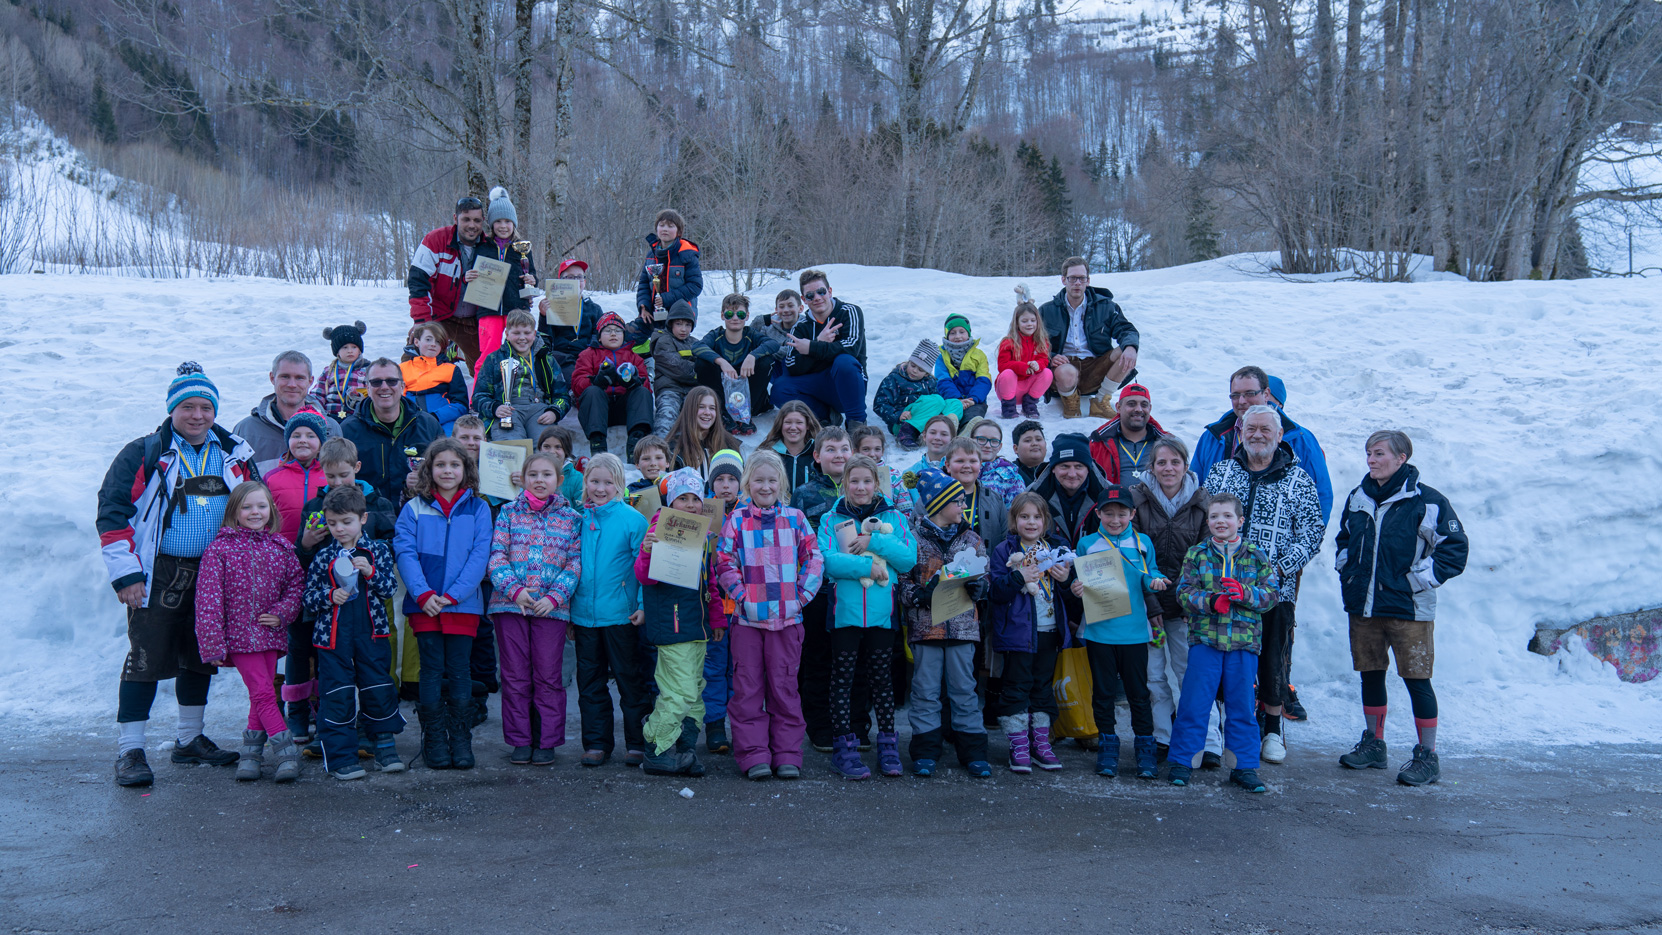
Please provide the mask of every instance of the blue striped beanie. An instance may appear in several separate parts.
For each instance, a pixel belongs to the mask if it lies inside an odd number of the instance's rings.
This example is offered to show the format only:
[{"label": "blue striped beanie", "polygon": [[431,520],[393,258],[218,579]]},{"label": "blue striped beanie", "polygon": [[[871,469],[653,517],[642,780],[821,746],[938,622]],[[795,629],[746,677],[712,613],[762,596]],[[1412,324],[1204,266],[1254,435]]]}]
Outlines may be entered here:
[{"label": "blue striped beanie", "polygon": [[166,408],[168,413],[173,412],[185,399],[198,397],[210,400],[217,414],[219,402],[219,396],[216,386],[205,374],[200,364],[188,360],[178,366],[176,376],[169,385]]}]

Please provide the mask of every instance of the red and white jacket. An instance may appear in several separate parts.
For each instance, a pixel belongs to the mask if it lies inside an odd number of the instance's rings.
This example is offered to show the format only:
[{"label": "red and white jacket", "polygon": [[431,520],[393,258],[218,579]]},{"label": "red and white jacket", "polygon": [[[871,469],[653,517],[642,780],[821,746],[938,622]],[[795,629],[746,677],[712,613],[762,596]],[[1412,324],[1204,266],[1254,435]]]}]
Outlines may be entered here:
[{"label": "red and white jacket", "polygon": [[407,278],[411,318],[418,322],[447,319],[453,316],[464,292],[463,273],[456,226],[452,225],[431,231],[423,238],[412,259]]}]

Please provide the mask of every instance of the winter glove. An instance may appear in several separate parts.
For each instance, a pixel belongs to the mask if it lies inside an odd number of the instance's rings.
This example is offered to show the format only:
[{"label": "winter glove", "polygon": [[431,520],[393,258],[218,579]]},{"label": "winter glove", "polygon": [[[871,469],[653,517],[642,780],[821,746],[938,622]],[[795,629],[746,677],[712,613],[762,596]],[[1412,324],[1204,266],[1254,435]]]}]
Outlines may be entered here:
[{"label": "winter glove", "polygon": [[966,583],[965,590],[968,597],[973,601],[980,601],[986,598],[989,587],[987,577],[982,575]]},{"label": "winter glove", "polygon": [[918,603],[929,603],[940,581],[939,575],[932,578],[919,590]]},{"label": "winter glove", "polygon": [[1245,589],[1243,585],[1235,579],[1228,577],[1222,579],[1221,584],[1223,588],[1222,594],[1234,601],[1241,601],[1245,600]]},{"label": "winter glove", "polygon": [[618,385],[616,372],[612,361],[602,361],[599,366],[591,382],[595,385],[604,388],[608,388]]},{"label": "winter glove", "polygon": [[1223,615],[1227,615],[1230,611],[1231,605],[1230,598],[1225,594],[1218,594],[1213,602],[1213,607],[1216,614]]}]

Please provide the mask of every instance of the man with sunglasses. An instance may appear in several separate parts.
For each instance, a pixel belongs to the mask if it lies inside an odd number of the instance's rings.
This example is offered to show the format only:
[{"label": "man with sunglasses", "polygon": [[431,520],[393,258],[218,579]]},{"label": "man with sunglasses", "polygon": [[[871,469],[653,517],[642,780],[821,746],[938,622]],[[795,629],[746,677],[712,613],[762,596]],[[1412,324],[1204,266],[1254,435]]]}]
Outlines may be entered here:
[{"label": "man with sunglasses", "polygon": [[540,334],[563,372],[569,386],[578,355],[585,349],[593,345],[597,337],[597,323],[605,311],[585,294],[587,263],[579,259],[567,257],[558,265],[556,277],[562,280],[575,281],[582,297],[580,319],[576,327],[553,323],[548,315],[548,301],[546,296],[539,301]]},{"label": "man with sunglasses", "polygon": [[357,477],[373,486],[377,492],[394,503],[402,503],[408,482],[414,477],[413,468],[433,440],[444,435],[437,417],[405,400],[402,374],[398,363],[388,358],[380,358],[371,363],[367,373],[369,396],[367,405],[362,405],[341,424],[341,435],[356,444],[360,466]]},{"label": "man with sunglasses", "polygon": [[771,400],[776,407],[793,400],[803,401],[823,422],[834,411],[842,414],[847,429],[866,423],[866,344],[861,307],[834,298],[826,273],[812,268],[800,274],[799,287],[810,311],[796,322],[790,343],[784,347],[783,372],[774,381]]},{"label": "man with sunglasses", "polygon": [[1103,385],[1122,386],[1135,376],[1140,336],[1106,288],[1091,286],[1087,260],[1076,255],[1063,261],[1063,289],[1039,309],[1049,338],[1054,382],[1048,394],[1061,398],[1064,418],[1079,418],[1081,395],[1093,396],[1090,414],[1108,419],[1116,415],[1111,403],[1098,392]]},{"label": "man with sunglasses", "polygon": [[438,321],[443,325],[449,339],[460,347],[470,368],[479,361],[479,334],[473,307],[462,301],[467,282],[477,275],[472,268],[479,249],[484,228],[484,205],[478,197],[464,196],[457,201],[452,225],[435,229],[424,236],[413,257],[407,278],[411,317],[415,322]]},{"label": "man with sunglasses", "polygon": [[1240,418],[1254,405],[1272,405],[1281,413],[1283,440],[1291,447],[1300,467],[1314,480],[1318,491],[1322,524],[1329,522],[1333,494],[1324,452],[1313,434],[1290,419],[1282,409],[1282,400],[1271,396],[1271,389],[1282,382],[1271,377],[1260,367],[1250,365],[1238,369],[1229,379],[1231,410],[1206,428],[1196,443],[1191,461],[1191,469],[1203,482],[1214,464],[1233,458],[1240,444]]},{"label": "man with sunglasses", "polygon": [[[779,350],[779,343],[758,328],[749,326],[749,298],[743,294],[733,293],[724,297],[721,308],[722,324],[706,333],[701,341],[716,353],[714,362],[695,358],[695,367],[699,384],[711,388],[723,402],[723,417],[726,428],[735,435],[755,434],[754,417],[773,408],[769,400],[769,377]],[[747,379],[750,393],[750,419],[741,422],[733,417],[727,405],[723,379]]]}]

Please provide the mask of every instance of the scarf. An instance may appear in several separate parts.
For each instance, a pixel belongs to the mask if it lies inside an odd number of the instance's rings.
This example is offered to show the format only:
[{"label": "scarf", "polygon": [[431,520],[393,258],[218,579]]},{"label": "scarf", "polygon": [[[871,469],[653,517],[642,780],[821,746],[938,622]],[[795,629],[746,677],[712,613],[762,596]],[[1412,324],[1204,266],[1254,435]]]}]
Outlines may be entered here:
[{"label": "scarf", "polygon": [[946,350],[954,367],[961,367],[963,359],[967,353],[975,344],[975,339],[972,338],[957,342],[943,339],[942,345]]},{"label": "scarf", "polygon": [[1163,509],[1168,517],[1174,517],[1193,497],[1199,488],[1199,482],[1196,474],[1191,471],[1186,473],[1184,481],[1175,498],[1167,498],[1158,480],[1151,471],[1143,471],[1136,476],[1150,492],[1152,497]]},{"label": "scarf", "polygon": [[553,497],[543,498],[539,497],[527,490],[523,492],[527,503],[534,512],[542,512],[552,501]]},{"label": "scarf", "polygon": [[460,487],[451,498],[446,499],[443,494],[435,488],[432,492],[434,502],[445,516],[449,516],[456,503],[460,500],[464,490]]},{"label": "scarf", "polygon": [[1371,475],[1365,477],[1361,484],[1362,492],[1369,497],[1377,504],[1382,504],[1401,490],[1407,479],[1408,466],[1405,462],[1382,484],[1374,480]]}]

